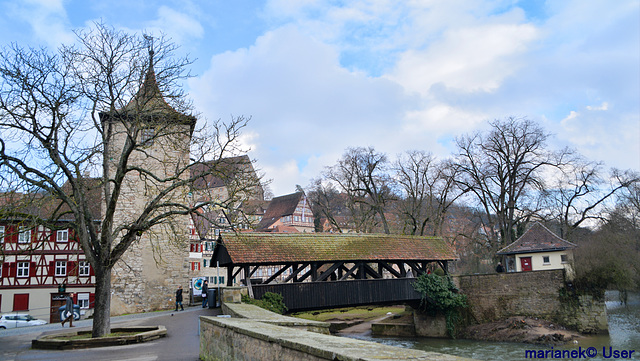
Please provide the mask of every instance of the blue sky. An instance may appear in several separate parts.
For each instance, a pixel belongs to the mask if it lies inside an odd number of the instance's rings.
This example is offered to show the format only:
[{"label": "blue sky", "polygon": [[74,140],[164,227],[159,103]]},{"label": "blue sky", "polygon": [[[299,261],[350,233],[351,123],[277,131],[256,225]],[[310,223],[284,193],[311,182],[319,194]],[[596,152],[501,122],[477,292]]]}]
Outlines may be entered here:
[{"label": "blue sky", "polygon": [[349,1],[280,0],[188,1],[0,0],[0,45],[53,46],[74,41],[72,30],[89,26],[95,20],[132,32],[165,33],[181,46],[181,51],[196,59],[191,71],[195,76],[186,85],[203,122],[243,115],[253,117],[242,139],[271,183],[275,196],[294,192],[296,183],[305,186],[327,166],[333,165],[348,146],[372,146],[392,157],[406,150],[426,150],[441,158],[451,154],[454,137],[485,128],[488,120],[517,116],[532,118],[554,135],[550,140],[551,148],[572,147],[591,160],[602,161],[609,167],[640,170],[640,0],[521,1],[505,0],[397,1],[393,0]]}]

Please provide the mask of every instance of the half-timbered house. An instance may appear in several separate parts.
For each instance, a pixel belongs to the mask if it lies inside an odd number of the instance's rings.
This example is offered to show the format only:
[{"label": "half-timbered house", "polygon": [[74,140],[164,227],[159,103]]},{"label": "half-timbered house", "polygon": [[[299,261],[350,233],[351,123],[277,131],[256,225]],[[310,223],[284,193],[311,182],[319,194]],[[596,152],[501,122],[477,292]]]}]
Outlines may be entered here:
[{"label": "half-timbered house", "polygon": [[60,219],[51,223],[41,215],[49,209],[45,204],[38,208],[21,209],[12,216],[5,216],[0,219],[0,312],[4,313],[22,311],[28,311],[32,316],[52,322],[59,321],[58,309],[64,302],[65,292],[75,292],[74,302],[81,307],[81,312],[85,317],[91,315],[94,303],[95,281],[93,269],[83,252],[73,230],[69,225],[69,220]]}]

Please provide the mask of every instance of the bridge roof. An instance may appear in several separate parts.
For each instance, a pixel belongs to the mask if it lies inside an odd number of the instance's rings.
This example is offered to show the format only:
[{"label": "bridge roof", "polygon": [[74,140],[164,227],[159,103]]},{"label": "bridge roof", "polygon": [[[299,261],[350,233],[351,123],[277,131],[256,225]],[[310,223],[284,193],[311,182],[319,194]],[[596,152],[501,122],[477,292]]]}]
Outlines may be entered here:
[{"label": "bridge roof", "polygon": [[445,261],[457,259],[454,251],[442,238],[378,234],[341,234],[319,233],[250,233],[224,234],[217,244],[213,254],[212,263],[220,262],[220,266],[232,265],[250,265],[313,262],[357,261]]}]

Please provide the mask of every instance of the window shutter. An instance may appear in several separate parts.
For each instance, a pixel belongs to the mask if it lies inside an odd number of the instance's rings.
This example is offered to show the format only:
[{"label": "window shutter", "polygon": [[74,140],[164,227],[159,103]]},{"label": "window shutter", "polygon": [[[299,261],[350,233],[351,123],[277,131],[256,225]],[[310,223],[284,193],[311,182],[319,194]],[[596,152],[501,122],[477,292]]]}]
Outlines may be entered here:
[{"label": "window shutter", "polygon": [[10,263],[3,263],[2,266],[2,277],[4,278],[9,276],[9,273]]},{"label": "window shutter", "polygon": [[17,236],[18,238],[17,232],[17,228],[14,226],[9,226],[6,228],[5,235],[5,242],[8,243],[17,243]]},{"label": "window shutter", "polygon": [[8,264],[9,272],[9,277],[16,277],[17,271],[17,264],[14,262]]},{"label": "window shutter", "polygon": [[51,276],[55,276],[55,261],[50,261],[49,264],[48,275]]},{"label": "window shutter", "polygon": [[78,274],[78,272],[77,263],[73,261],[68,261],[67,264],[67,275],[73,276],[77,276]]},{"label": "window shutter", "polygon": [[33,277],[36,276],[36,262],[30,262],[29,267],[29,277]]},{"label": "window shutter", "polygon": [[94,308],[95,306],[95,293],[90,293],[89,298],[89,308]]},{"label": "window shutter", "polygon": [[78,292],[74,293],[73,298],[72,296],[73,300],[73,303],[76,304],[78,303],[78,293],[76,293]]},{"label": "window shutter", "polygon": [[89,266],[90,272],[90,276],[94,276],[95,275],[93,266],[90,264]]}]

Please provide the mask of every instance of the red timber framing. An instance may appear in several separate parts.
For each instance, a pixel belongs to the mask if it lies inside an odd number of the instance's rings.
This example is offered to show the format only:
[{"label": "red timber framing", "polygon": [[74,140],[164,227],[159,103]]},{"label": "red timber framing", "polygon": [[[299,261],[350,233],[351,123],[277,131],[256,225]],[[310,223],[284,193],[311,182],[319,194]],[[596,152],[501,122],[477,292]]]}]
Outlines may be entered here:
[{"label": "red timber framing", "polygon": [[93,287],[95,282],[93,269],[86,260],[79,244],[71,229],[50,230],[42,226],[27,228],[14,223],[6,222],[0,224],[0,230],[4,230],[4,234],[0,234],[0,262],[1,268],[0,289],[54,287],[64,283],[68,286],[84,286]]}]

